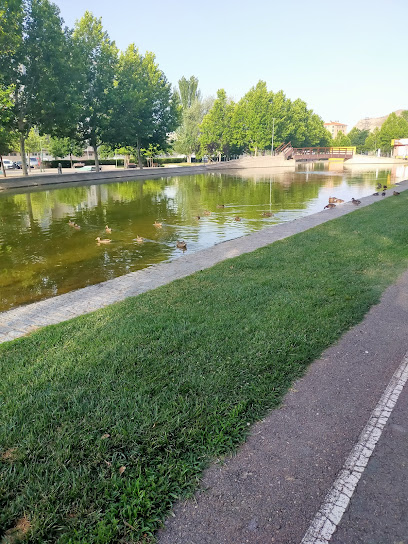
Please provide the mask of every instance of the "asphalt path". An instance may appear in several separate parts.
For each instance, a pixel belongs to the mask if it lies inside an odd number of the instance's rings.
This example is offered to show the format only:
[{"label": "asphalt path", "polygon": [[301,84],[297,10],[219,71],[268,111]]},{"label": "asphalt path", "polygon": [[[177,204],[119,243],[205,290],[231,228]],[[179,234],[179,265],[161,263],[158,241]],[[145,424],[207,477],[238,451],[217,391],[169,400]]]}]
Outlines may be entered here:
[{"label": "asphalt path", "polygon": [[[281,408],[273,411],[262,421],[255,425],[249,438],[233,457],[219,461],[205,472],[201,487],[193,499],[176,505],[158,538],[159,544],[300,544],[304,538],[347,460],[394,375],[408,352],[408,270],[384,294],[380,303],[371,309],[363,321],[344,335],[337,344],[325,351],[320,359],[313,363],[304,377],[296,382],[285,398]],[[328,539],[313,541],[337,544],[408,544],[408,383],[400,394],[368,461],[336,529]]]}]

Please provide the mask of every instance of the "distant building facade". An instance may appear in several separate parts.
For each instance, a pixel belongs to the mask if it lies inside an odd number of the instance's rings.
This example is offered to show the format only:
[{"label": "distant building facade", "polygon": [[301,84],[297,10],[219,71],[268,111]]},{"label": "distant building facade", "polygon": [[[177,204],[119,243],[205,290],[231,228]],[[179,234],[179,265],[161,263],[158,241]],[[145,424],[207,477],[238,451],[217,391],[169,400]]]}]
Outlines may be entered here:
[{"label": "distant building facade", "polygon": [[393,146],[393,157],[398,158],[407,158],[408,156],[408,138],[404,138],[400,139],[395,139],[391,141],[391,145]]},{"label": "distant building facade", "polygon": [[347,129],[347,125],[337,122],[327,122],[329,123],[324,123],[325,128],[329,131],[333,139],[336,138],[337,135],[340,131],[346,134]]}]

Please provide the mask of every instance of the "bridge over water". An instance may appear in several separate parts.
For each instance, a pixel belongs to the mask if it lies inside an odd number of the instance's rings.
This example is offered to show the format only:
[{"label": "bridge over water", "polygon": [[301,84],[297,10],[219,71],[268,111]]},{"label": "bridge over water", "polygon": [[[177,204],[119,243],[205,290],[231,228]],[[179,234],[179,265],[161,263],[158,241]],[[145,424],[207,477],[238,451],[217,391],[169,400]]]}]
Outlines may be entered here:
[{"label": "bridge over water", "polygon": [[283,144],[275,150],[275,154],[282,154],[286,160],[293,159],[296,161],[316,161],[334,159],[339,159],[348,160],[352,158],[354,154],[354,148],[348,147],[315,147],[293,148],[290,142],[286,144]]}]

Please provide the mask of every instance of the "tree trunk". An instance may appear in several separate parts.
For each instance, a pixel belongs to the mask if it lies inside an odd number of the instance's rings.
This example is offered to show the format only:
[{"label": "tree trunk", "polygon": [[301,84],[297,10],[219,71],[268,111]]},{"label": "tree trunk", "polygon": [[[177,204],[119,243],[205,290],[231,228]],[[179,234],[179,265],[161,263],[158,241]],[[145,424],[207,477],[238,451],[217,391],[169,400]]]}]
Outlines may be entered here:
[{"label": "tree trunk", "polygon": [[19,135],[20,143],[20,150],[22,165],[23,175],[26,176],[28,175],[27,168],[27,162],[25,148],[25,140],[24,136],[20,131]]},{"label": "tree trunk", "polygon": [[1,167],[3,172],[3,176],[6,177],[6,173],[3,161],[3,158],[1,154],[0,157]]},{"label": "tree trunk", "polygon": [[141,155],[140,143],[140,139],[138,137],[137,142],[137,150],[138,164],[140,169],[143,169],[143,167]]},{"label": "tree trunk", "polygon": [[69,153],[70,159],[71,169],[73,169],[73,163],[72,154],[71,152]]},{"label": "tree trunk", "polygon": [[95,161],[96,172],[99,172],[100,170],[99,165],[98,148],[96,144],[92,145],[94,151]]},{"label": "tree trunk", "polygon": [[187,158],[187,163],[191,163],[192,156],[190,155],[188,155]]}]

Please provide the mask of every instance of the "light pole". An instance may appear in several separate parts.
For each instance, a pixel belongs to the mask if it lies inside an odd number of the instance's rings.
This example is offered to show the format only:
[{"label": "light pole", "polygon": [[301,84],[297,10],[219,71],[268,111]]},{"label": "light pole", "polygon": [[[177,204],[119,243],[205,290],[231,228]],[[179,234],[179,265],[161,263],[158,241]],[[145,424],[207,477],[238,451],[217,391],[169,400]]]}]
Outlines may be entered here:
[{"label": "light pole", "polygon": [[273,124],[272,137],[271,152],[271,156],[273,156],[273,152],[274,140],[274,123],[276,118],[272,118]]}]

